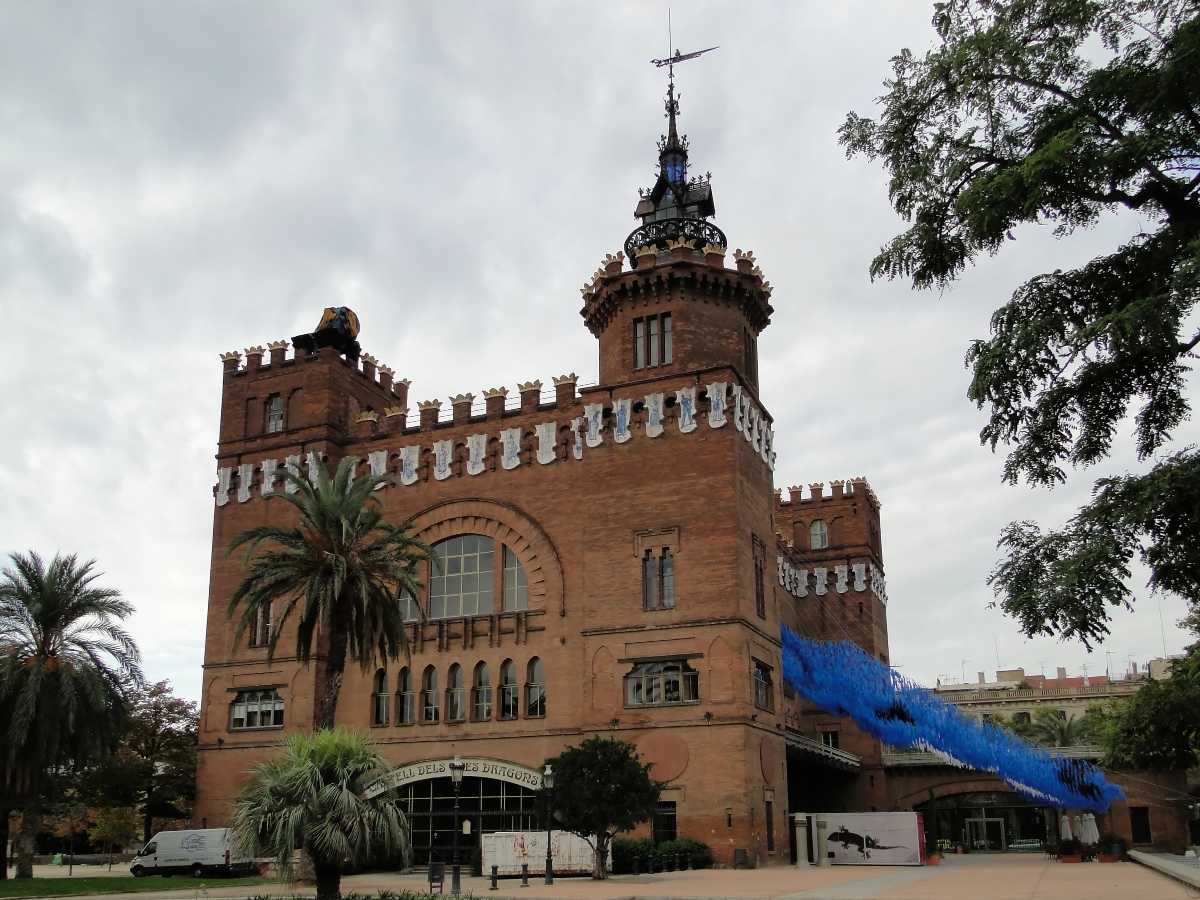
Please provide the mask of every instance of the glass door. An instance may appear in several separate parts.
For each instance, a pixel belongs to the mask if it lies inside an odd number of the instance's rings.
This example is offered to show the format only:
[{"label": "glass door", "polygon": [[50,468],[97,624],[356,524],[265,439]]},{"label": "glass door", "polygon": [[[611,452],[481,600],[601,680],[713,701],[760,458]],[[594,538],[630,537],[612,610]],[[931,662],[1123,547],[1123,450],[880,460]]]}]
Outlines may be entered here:
[{"label": "glass door", "polygon": [[1002,851],[1006,849],[1005,823],[1001,818],[982,818],[966,819],[968,846],[972,851]]}]

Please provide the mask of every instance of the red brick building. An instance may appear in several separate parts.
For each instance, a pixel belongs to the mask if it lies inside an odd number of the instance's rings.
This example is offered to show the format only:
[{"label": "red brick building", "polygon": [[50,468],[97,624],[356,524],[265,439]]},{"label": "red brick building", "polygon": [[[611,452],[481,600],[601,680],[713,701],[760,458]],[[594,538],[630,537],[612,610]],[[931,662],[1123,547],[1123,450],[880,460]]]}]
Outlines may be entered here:
[{"label": "red brick building", "polygon": [[363,472],[386,473],[392,480],[378,495],[391,521],[408,521],[443,561],[441,574],[422,573],[423,622],[411,622],[412,659],[367,672],[348,670],[338,708],[339,722],[369,731],[397,768],[392,781],[408,805],[418,862],[450,842],[448,760],[458,754],[470,762],[462,797],[474,842],[481,831],[538,826],[535,793],[544,759],[594,733],[632,741],[669,786],[652,826],[660,837],[691,836],[711,844],[721,861],[788,859],[786,811],[836,799],[841,808],[886,808],[879,746],[834,718],[808,710],[781,688],[780,624],[832,638],[849,635],[886,661],[887,635],[878,502],[863,478],[780,498],[773,481],[776,458],[768,386],[758,383],[757,342],[772,317],[771,291],[751,252],[728,252],[707,180],[687,177],[687,141],[676,133],[674,89],[668,94],[669,133],[660,143],[660,176],[636,207],[640,225],[583,287],[582,321],[598,341],[598,383],[581,389],[574,374],[517,386],[420,402],[411,416],[410,382],[368,355],[344,355],[332,347],[289,354],[286,340],[225,355],[201,722],[197,825],[222,823],[247,769],[270,754],[281,735],[311,727],[315,674],[294,658],[294,635],[285,632],[271,661],[264,646],[274,624],[267,617],[238,645],[225,608],[241,574],[241,559],[225,555],[232,537],[254,525],[289,522],[293,509],[273,497],[285,488],[280,473],[354,456]]}]

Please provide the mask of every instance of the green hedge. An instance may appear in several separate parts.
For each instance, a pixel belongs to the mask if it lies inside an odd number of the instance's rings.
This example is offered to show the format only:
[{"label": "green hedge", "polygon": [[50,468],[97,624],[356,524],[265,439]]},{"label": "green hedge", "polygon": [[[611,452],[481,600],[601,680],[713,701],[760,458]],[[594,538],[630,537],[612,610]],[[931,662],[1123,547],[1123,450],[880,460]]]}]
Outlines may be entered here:
[{"label": "green hedge", "polygon": [[638,863],[637,867],[640,872],[648,872],[653,864],[653,871],[662,871],[684,867],[685,857],[688,868],[710,868],[713,863],[713,854],[708,845],[693,839],[683,838],[656,844],[649,838],[638,839],[616,838],[613,842],[613,873],[626,874],[634,871],[634,860]]}]

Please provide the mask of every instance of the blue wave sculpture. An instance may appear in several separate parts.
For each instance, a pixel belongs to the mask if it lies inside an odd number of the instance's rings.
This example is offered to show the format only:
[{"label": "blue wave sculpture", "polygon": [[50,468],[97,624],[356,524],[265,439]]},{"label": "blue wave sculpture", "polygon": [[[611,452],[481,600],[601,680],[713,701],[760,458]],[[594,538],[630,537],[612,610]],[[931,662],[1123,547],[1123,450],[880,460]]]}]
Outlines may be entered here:
[{"label": "blue wave sculpture", "polygon": [[810,640],[783,626],[783,675],[794,689],[832,714],[850,716],[862,729],[894,747],[928,750],[952,765],[996,774],[1015,789],[1033,800],[1066,809],[1106,812],[1111,803],[1124,797],[1122,790],[1106,780],[1100,769],[1082,760],[1057,757],[1029,745],[1010,732],[995,725],[975,721],[928,690],[908,680],[849,641],[823,642]]}]

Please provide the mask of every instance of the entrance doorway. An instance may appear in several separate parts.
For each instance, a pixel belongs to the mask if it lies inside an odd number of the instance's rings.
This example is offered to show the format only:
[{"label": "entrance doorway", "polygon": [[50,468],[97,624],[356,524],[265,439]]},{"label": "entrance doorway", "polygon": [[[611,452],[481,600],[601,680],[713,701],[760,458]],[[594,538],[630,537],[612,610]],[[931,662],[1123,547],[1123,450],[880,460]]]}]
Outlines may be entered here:
[{"label": "entrance doorway", "polygon": [[[465,866],[477,865],[481,834],[502,831],[529,831],[541,828],[541,797],[537,791],[505,781],[484,777],[463,776],[459,800],[459,822],[470,821],[470,834],[459,834],[459,860]],[[427,865],[431,860],[452,863],[454,832],[454,787],[451,777],[442,777],[412,782],[396,789],[397,798],[410,823],[414,865]]]},{"label": "entrance doorway", "polygon": [[1000,818],[974,818],[965,820],[968,842],[970,849],[976,851],[1002,851],[1007,849],[1004,820]]}]

